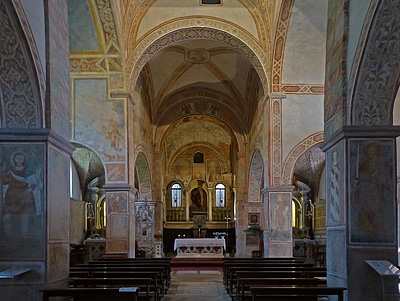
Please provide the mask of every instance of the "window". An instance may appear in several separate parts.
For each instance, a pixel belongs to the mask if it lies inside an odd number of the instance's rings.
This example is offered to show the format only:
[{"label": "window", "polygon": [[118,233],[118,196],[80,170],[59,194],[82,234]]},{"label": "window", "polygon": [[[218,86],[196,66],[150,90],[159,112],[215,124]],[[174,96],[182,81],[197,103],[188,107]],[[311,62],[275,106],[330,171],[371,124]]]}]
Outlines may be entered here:
[{"label": "window", "polygon": [[204,163],[204,160],[203,153],[199,152],[196,152],[194,155],[194,163]]},{"label": "window", "polygon": [[181,201],[181,185],[179,184],[173,184],[172,187],[172,207],[180,207],[182,206]]},{"label": "window", "polygon": [[215,198],[215,203],[216,201],[215,207],[225,207],[226,201],[226,190],[225,185],[221,184],[217,184],[215,189],[216,193]]}]

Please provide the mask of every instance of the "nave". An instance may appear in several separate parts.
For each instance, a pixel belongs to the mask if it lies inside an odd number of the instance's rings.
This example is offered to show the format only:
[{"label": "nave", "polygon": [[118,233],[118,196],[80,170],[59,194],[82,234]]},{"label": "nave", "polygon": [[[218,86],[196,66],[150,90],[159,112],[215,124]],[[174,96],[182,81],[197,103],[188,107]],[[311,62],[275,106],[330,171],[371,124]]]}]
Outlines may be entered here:
[{"label": "nave", "polygon": [[185,300],[195,301],[207,299],[211,301],[230,301],[231,297],[227,293],[223,283],[222,271],[218,270],[180,270],[171,272],[171,284],[168,292],[163,299],[163,301],[187,301]]}]

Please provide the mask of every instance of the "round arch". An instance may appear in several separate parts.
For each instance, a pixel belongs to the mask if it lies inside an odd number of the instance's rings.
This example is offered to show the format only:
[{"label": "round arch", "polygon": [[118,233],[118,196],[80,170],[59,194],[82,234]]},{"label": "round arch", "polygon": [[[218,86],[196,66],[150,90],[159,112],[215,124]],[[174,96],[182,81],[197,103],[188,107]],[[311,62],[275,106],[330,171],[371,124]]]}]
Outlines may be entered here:
[{"label": "round arch", "polygon": [[127,59],[126,70],[128,85],[133,87],[136,83],[141,70],[154,54],[168,46],[175,43],[191,39],[201,39],[212,40],[233,48],[245,56],[251,63],[257,72],[261,80],[265,96],[269,90],[268,86],[269,82],[268,76],[270,68],[270,63],[265,52],[256,40],[247,32],[238,26],[234,26],[223,21],[204,17],[199,18],[195,17],[190,19],[174,20],[163,25],[151,32],[139,42],[136,48]]},{"label": "round arch", "polygon": [[293,170],[296,162],[300,157],[304,153],[311,147],[322,142],[323,140],[323,131],[312,134],[303,140],[295,146],[288,155],[284,163],[282,171],[282,186],[287,186],[291,185],[293,176]]}]

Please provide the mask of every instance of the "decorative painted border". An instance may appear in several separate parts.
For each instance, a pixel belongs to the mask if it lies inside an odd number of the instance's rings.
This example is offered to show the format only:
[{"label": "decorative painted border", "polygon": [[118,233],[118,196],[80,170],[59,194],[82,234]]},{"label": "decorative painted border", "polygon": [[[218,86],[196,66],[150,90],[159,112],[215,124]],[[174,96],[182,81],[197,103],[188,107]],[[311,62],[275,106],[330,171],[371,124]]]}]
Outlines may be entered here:
[{"label": "decorative painted border", "polygon": [[127,79],[130,85],[134,86],[142,68],[153,55],[159,51],[172,44],[182,41],[193,39],[204,39],[216,41],[236,50],[243,54],[251,63],[257,72],[263,85],[264,91],[268,91],[268,71],[270,68],[270,63],[266,54],[257,41],[252,38],[249,33],[238,27],[219,20],[206,17],[181,20],[174,20],[158,28],[151,32],[139,42],[137,46],[127,59],[126,68]]},{"label": "decorative painted border", "polygon": [[288,155],[284,163],[282,171],[282,176],[281,185],[286,186],[291,185],[293,174],[293,170],[296,162],[300,157],[304,153],[313,146],[322,142],[324,133],[322,131],[311,135],[296,145]]}]

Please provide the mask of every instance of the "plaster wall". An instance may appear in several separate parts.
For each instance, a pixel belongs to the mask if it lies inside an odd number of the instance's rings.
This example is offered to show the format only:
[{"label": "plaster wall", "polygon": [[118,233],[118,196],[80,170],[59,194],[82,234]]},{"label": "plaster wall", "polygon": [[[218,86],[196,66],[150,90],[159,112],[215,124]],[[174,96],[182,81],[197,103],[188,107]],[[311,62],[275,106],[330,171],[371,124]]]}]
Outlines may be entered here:
[{"label": "plaster wall", "polygon": [[283,131],[282,136],[282,156],[284,162],[289,152],[301,141],[312,134],[323,130],[324,123],[323,116],[323,95],[288,95],[288,97],[282,101],[282,127]]},{"label": "plaster wall", "polygon": [[34,1],[30,0],[20,0],[31,29],[39,55],[41,63],[44,76],[46,76],[46,70],[45,65],[46,67],[45,46],[45,30],[44,7],[44,1],[40,1],[38,0]]},{"label": "plaster wall", "polygon": [[248,10],[237,0],[224,0],[222,6],[209,5],[201,6],[200,7],[199,0],[159,0],[150,8],[140,25],[137,38],[139,39],[146,33],[161,24],[168,21],[178,18],[192,16],[208,16],[227,20],[249,31],[254,37],[258,38],[257,30],[255,25],[254,20]]},{"label": "plaster wall", "polygon": [[349,3],[349,33],[347,55],[347,70],[346,72],[349,79],[352,65],[359,41],[359,39],[365,18],[369,7],[372,0],[350,0]]},{"label": "plaster wall", "polygon": [[72,244],[82,244],[83,240],[84,240],[85,218],[85,204],[86,203],[81,200],[70,199],[70,220],[69,224],[70,228],[70,238],[69,242]]},{"label": "plaster wall", "polygon": [[327,18],[327,5],[328,1],[301,0],[295,2],[287,36],[283,64],[282,83],[303,83],[322,84],[324,80],[326,40]]}]

